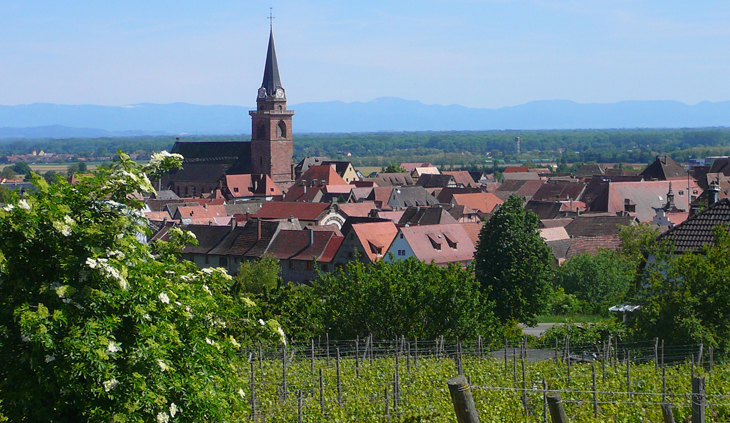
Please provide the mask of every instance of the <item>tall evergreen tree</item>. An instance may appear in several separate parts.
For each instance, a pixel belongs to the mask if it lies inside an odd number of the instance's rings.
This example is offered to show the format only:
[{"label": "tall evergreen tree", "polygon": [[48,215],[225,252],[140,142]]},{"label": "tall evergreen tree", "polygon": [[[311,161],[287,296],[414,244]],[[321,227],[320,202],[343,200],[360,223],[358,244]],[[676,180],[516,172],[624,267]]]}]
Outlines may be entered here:
[{"label": "tall evergreen tree", "polygon": [[524,210],[521,199],[515,195],[511,195],[484,225],[480,233],[475,258],[475,273],[483,291],[487,293],[489,300],[493,302],[495,315],[503,322],[512,320],[534,325],[537,316],[546,306],[550,292],[550,282],[552,274],[552,257],[550,249],[541,238],[537,230],[539,218],[533,212]]}]

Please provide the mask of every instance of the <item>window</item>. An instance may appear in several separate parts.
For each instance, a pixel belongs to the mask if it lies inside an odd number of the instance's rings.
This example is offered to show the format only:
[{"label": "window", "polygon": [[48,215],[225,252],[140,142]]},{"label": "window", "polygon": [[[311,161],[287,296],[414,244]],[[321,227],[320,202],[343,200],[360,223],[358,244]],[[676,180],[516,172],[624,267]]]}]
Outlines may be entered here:
[{"label": "window", "polygon": [[400,250],[400,248],[397,252],[397,255],[400,256],[405,256],[406,254],[406,250]]},{"label": "window", "polygon": [[289,269],[294,269],[294,262],[293,260],[289,260]]},{"label": "window", "polygon": [[351,251],[347,253],[347,257],[349,258],[353,258],[353,251],[352,253]]},{"label": "window", "polygon": [[313,262],[311,261],[307,261],[306,264],[306,270],[310,271],[313,270]]},{"label": "window", "polygon": [[457,249],[458,244],[457,241],[454,241],[444,234],[444,238],[445,238],[450,248],[455,249]]},{"label": "window", "polygon": [[205,259],[205,264],[209,264],[209,258],[206,254]]},{"label": "window", "polygon": [[321,266],[321,270],[325,272],[329,271],[328,264],[322,264]]},{"label": "window", "polygon": [[280,138],[286,138],[286,124],[282,121],[280,121],[277,126],[277,137]]},{"label": "window", "polygon": [[227,267],[228,263],[228,261],[227,257],[219,257],[219,266],[222,267]]},{"label": "window", "polygon": [[403,233],[401,233],[399,237],[401,238],[399,239],[403,239],[404,237]]},{"label": "window", "polygon": [[234,187],[233,190],[236,194],[237,193],[239,192],[239,188],[238,187]]}]

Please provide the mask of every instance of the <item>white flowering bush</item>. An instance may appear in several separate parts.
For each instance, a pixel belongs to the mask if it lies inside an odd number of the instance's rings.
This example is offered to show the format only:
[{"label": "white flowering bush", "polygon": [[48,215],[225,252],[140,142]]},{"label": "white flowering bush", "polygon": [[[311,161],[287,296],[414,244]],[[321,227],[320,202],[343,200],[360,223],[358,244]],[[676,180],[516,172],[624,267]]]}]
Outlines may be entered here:
[{"label": "white flowering bush", "polygon": [[217,422],[238,421],[249,413],[248,404],[241,394],[247,386],[239,377],[238,349],[258,339],[285,340],[284,333],[275,321],[257,324],[256,307],[228,295],[232,278],[221,270],[203,272],[179,258],[179,250],[188,242],[195,242],[188,233],[173,230],[168,241],[149,246],[139,241],[139,234],[147,231],[137,209],[141,206],[138,194],[155,191],[145,173],[158,174],[181,164],[181,156],[162,155],[143,168],[120,152],[118,161],[73,185],[61,180],[50,186],[37,174],[31,177],[38,190],[15,199],[0,209],[0,420],[72,422]]}]

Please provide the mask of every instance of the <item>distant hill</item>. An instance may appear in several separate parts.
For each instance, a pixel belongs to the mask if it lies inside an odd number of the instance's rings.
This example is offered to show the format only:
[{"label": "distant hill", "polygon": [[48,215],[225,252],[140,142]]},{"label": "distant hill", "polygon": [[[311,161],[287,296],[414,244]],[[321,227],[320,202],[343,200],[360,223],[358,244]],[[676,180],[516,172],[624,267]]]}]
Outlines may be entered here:
[{"label": "distant hill", "polygon": [[[564,100],[536,101],[516,106],[496,109],[480,109],[454,105],[430,105],[398,98],[379,98],[369,102],[338,102],[305,103],[289,106],[296,111],[294,133],[408,131],[539,129],[671,128],[730,126],[730,101],[689,105],[674,101],[629,101],[607,104],[582,104]],[[0,138],[53,138],[183,134],[250,134],[249,107],[235,106],[202,106],[183,103],[163,104],[139,104],[126,106],[65,105],[37,103],[17,106],[0,106]]]}]

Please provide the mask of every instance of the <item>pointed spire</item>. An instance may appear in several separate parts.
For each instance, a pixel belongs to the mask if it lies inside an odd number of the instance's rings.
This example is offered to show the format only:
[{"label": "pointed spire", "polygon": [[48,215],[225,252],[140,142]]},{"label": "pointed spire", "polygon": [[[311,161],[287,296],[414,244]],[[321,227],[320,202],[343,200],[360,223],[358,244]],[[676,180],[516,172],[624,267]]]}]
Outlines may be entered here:
[{"label": "pointed spire", "polygon": [[279,74],[273,35],[273,27],[270,33],[270,35],[264,73],[262,87],[266,89],[266,96],[272,96],[275,94],[276,89],[282,87]]}]

